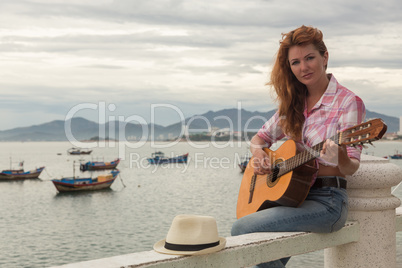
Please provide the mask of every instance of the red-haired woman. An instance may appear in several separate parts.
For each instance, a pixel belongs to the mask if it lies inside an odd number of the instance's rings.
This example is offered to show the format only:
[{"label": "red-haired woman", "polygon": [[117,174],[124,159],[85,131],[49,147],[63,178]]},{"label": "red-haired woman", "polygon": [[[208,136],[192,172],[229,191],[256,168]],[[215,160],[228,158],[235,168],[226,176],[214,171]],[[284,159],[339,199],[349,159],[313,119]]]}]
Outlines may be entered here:
[{"label": "red-haired woman", "polygon": [[[339,84],[333,75],[326,72],[328,63],[329,55],[323,40],[323,35],[321,31],[312,27],[302,26],[283,35],[268,85],[275,90],[279,107],[274,116],[267,121],[252,139],[250,149],[253,155],[253,160],[254,173],[258,175],[266,174],[271,172],[271,165],[269,157],[263,148],[268,148],[282,138],[295,140],[298,151],[309,150],[318,143],[324,142],[318,157],[315,162],[317,171],[313,176],[312,185],[305,201],[298,207],[279,206],[261,210],[238,219],[232,227],[232,235],[259,232],[285,232],[304,231],[326,233],[337,231],[344,225],[347,217],[348,209],[345,176],[354,174],[359,167],[361,148],[340,146],[330,139],[340,131],[363,122],[365,117],[365,107],[363,101],[351,91]],[[260,264],[256,267],[284,267],[290,258],[285,258],[267,263]]]}]

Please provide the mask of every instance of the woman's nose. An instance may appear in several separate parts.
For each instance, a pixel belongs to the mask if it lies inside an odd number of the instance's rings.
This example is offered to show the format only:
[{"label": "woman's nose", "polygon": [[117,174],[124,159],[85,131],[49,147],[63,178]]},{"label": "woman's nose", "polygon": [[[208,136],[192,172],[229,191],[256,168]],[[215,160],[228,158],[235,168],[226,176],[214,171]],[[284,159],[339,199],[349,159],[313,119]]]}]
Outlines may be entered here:
[{"label": "woman's nose", "polygon": [[300,67],[302,71],[308,69],[307,63],[305,61],[301,61],[300,63]]}]

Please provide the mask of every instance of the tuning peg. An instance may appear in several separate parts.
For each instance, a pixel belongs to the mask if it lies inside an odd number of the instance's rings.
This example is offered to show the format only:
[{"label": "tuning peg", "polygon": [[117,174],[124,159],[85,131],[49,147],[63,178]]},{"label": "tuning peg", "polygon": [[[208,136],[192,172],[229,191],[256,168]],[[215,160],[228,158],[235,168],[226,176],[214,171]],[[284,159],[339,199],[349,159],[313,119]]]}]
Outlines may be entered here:
[{"label": "tuning peg", "polygon": [[367,142],[372,146],[375,147],[375,146],[372,142],[372,141]]},{"label": "tuning peg", "polygon": [[361,141],[360,144],[363,148],[367,149],[369,147],[365,145],[364,145],[363,141],[362,143]]}]

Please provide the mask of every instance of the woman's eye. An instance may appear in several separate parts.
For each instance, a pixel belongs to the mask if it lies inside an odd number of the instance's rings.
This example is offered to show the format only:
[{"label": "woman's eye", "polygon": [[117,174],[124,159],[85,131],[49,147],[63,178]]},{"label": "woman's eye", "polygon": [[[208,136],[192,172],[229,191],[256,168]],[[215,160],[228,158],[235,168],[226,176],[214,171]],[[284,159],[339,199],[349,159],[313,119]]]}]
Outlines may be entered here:
[{"label": "woman's eye", "polygon": [[299,61],[294,61],[290,64],[293,65],[295,65],[299,63]]},{"label": "woman's eye", "polygon": [[309,57],[307,57],[307,60],[311,60],[315,58],[312,56]]}]

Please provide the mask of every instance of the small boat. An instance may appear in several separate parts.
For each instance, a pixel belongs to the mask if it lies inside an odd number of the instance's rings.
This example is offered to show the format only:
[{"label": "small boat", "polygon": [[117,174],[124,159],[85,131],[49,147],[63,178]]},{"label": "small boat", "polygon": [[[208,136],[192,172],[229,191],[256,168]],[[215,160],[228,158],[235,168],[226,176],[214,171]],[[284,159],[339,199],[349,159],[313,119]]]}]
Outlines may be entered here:
[{"label": "small boat", "polygon": [[113,170],[110,174],[104,175],[99,175],[95,178],[89,177],[85,178],[75,177],[76,176],[71,177],[63,178],[59,180],[54,178],[52,181],[59,193],[64,192],[87,191],[92,191],[106,189],[110,188],[112,184],[115,180],[117,176],[120,172],[119,170]]},{"label": "small boat", "polygon": [[44,169],[46,167],[41,167],[33,170],[27,171],[22,170],[24,169],[14,170],[5,170],[1,171],[0,176],[0,180],[13,180],[30,179],[34,179],[38,178],[41,173]]},{"label": "small boat", "polygon": [[24,163],[24,161],[19,162],[19,169],[12,169],[12,161],[10,157],[10,169],[1,171],[0,174],[0,180],[12,180],[33,179],[37,179],[45,167],[36,168],[36,169],[28,171],[24,171],[23,167]]},{"label": "small boat", "polygon": [[79,148],[73,148],[75,147],[68,149],[67,152],[68,154],[73,155],[89,155],[92,151],[93,150],[85,149],[83,150]]},{"label": "small boat", "polygon": [[402,154],[398,153],[398,151],[395,151],[397,152],[393,155],[389,155],[389,158],[394,159],[402,159]]},{"label": "small boat", "polygon": [[80,164],[80,170],[83,171],[105,170],[110,169],[115,169],[119,163],[120,162],[120,158],[118,158],[110,162],[93,161],[89,161],[83,164]]},{"label": "small boat", "polygon": [[159,152],[152,153],[152,158],[149,158],[147,159],[150,164],[155,164],[174,163],[187,163],[187,161],[189,153],[183,155],[172,157],[165,157],[164,153],[159,151]]}]

